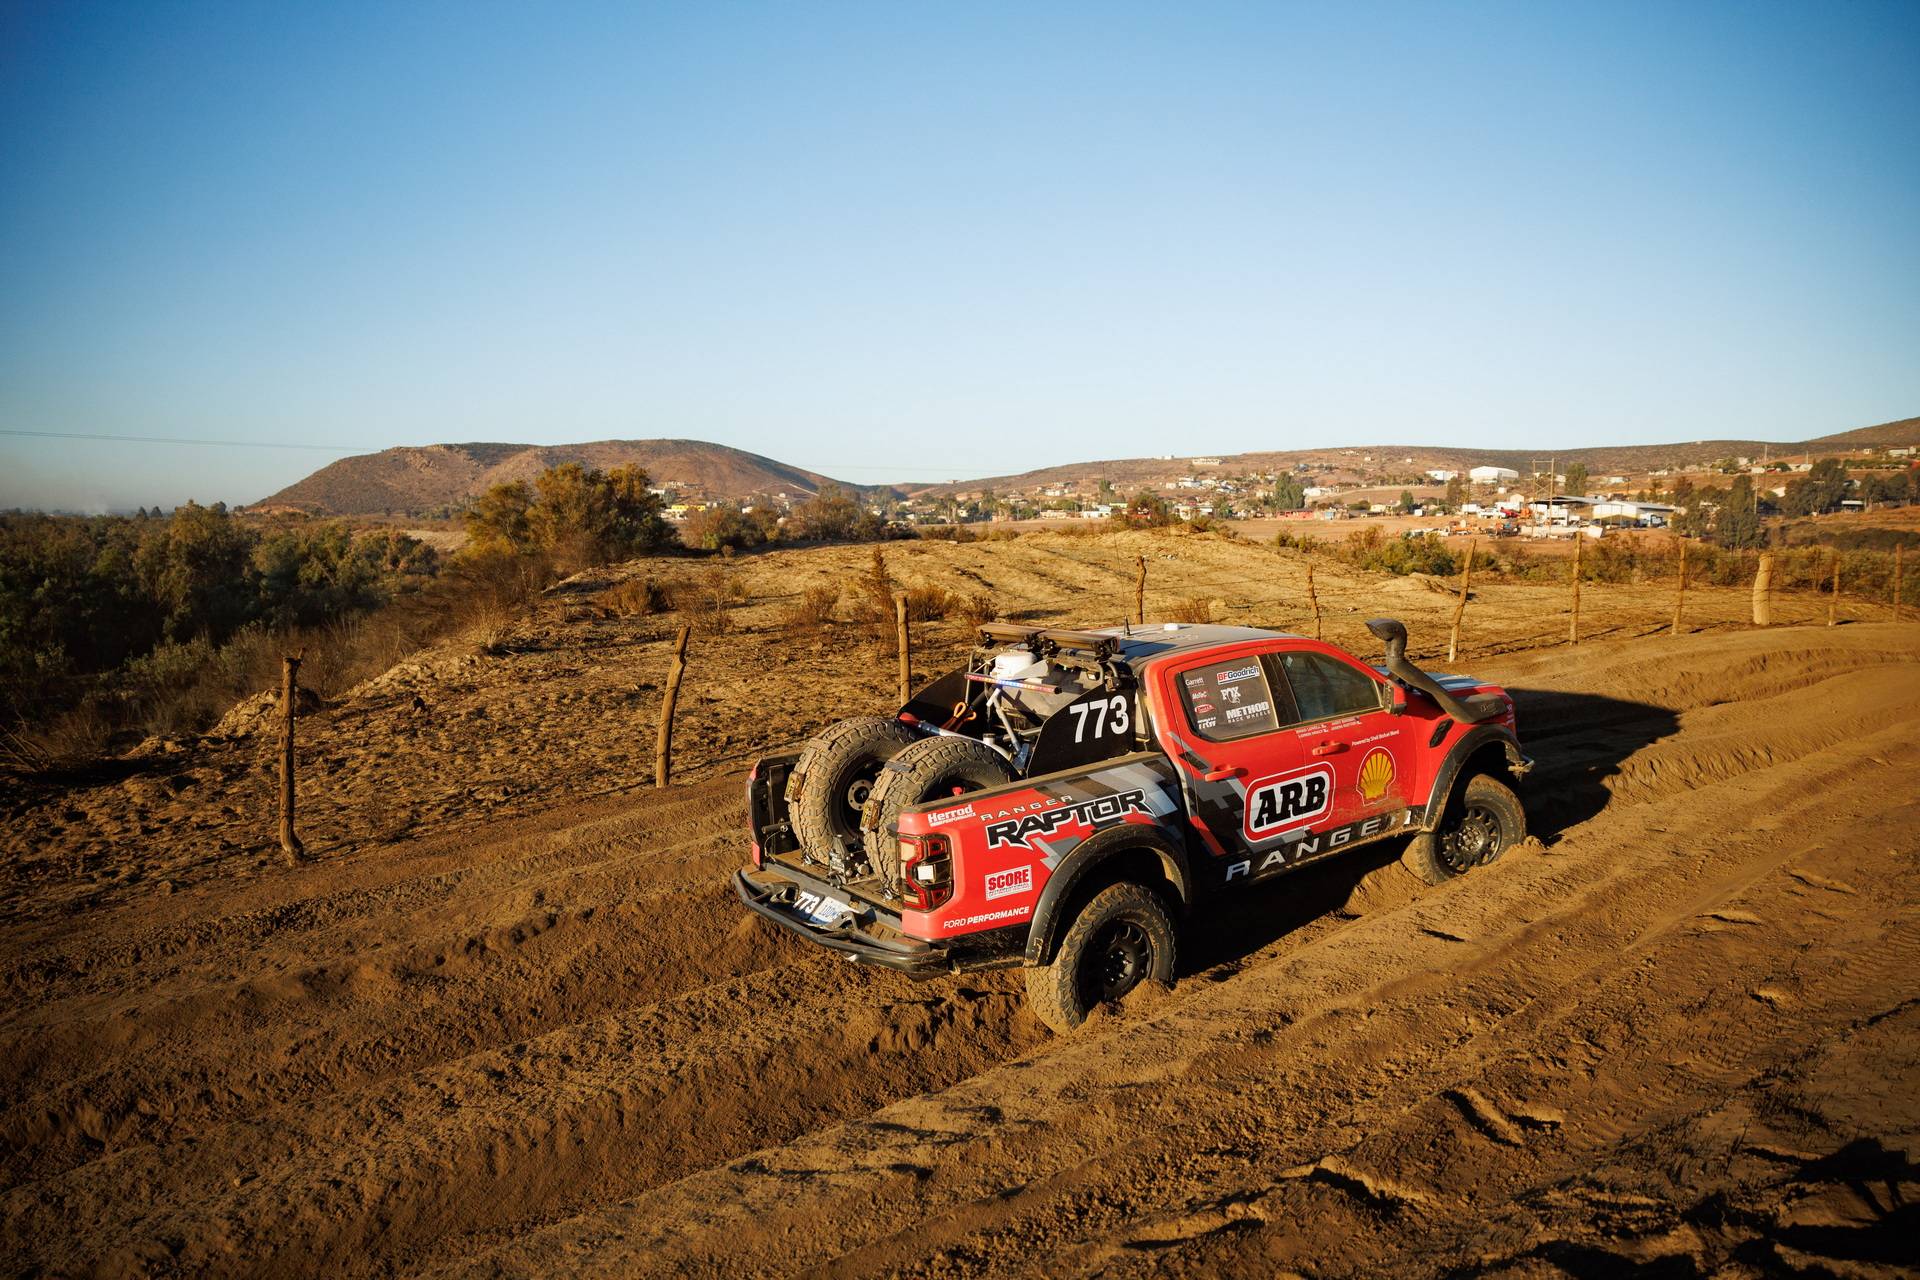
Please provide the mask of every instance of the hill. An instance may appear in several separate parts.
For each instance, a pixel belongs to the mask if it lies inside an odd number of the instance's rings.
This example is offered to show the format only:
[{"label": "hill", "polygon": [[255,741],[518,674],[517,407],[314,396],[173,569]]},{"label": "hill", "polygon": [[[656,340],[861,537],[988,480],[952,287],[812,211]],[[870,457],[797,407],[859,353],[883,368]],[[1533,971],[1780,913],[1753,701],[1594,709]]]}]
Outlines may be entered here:
[{"label": "hill", "polygon": [[552,446],[499,443],[465,443],[396,448],[340,459],[253,505],[258,510],[296,510],[318,515],[362,515],[428,510],[461,503],[496,483],[530,480],[547,468],[571,462],[604,469],[625,464],[640,464],[654,480],[693,495],[729,499],[784,492],[798,497],[812,495],[824,484],[840,484],[828,477],[728,446],[685,439],[609,440]]},{"label": "hill", "polygon": [[[1394,444],[1252,452],[1218,456],[1204,465],[1209,473],[1223,475],[1287,471],[1297,466],[1354,480],[1384,472],[1419,472],[1442,468],[1460,470],[1482,465],[1505,467],[1527,474],[1551,458],[1559,469],[1583,462],[1592,474],[1642,474],[1659,469],[1701,469],[1724,457],[1791,457],[1920,444],[1920,418],[1910,418],[1803,441],[1785,442],[1744,439],[1720,439],[1645,445],[1575,447],[1562,449],[1510,450]],[[1060,483],[1087,489],[1104,478],[1119,488],[1162,483],[1196,472],[1196,454],[1167,457],[1089,461],[949,484],[911,487],[914,493],[973,492],[987,487],[1017,492]]]}]

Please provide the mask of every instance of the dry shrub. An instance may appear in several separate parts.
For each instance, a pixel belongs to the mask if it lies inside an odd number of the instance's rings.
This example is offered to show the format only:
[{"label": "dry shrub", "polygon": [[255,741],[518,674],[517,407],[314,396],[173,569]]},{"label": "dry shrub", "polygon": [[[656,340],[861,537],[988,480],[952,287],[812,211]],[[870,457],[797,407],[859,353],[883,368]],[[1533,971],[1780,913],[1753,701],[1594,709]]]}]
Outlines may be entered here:
[{"label": "dry shrub", "polygon": [[1186,597],[1176,602],[1170,611],[1172,620],[1177,622],[1197,624],[1203,624],[1212,622],[1212,602],[1202,597]]},{"label": "dry shrub", "polygon": [[999,610],[991,595],[985,592],[978,592],[960,596],[950,597],[958,602],[957,606],[959,614],[966,622],[970,628],[976,628],[986,623],[994,621],[999,617]]},{"label": "dry shrub", "polygon": [[960,607],[958,597],[941,588],[929,586],[907,588],[905,593],[907,598],[907,615],[910,621],[930,621],[943,619]]},{"label": "dry shrub", "polygon": [[[896,640],[896,616],[895,595],[902,590],[893,578],[880,549],[876,546],[867,570],[849,583],[847,592],[853,620],[868,631],[875,645],[885,652],[893,652]],[[960,608],[960,599],[944,589],[933,586],[918,586],[905,589],[908,620],[922,622],[942,619]]]},{"label": "dry shrub", "polygon": [[831,623],[840,598],[840,589],[830,584],[808,587],[800,596],[789,600],[780,614],[780,625],[787,630],[806,632],[816,631]]},{"label": "dry shrub", "polygon": [[730,610],[734,605],[744,602],[747,596],[744,585],[728,567],[715,562],[702,572],[690,587],[680,593],[685,600],[682,612],[696,628],[710,635],[724,635],[731,630]]},{"label": "dry shrub", "polygon": [[675,584],[646,577],[636,577],[627,579],[600,593],[595,599],[601,617],[624,619],[637,616],[649,616],[671,611],[675,606]]}]

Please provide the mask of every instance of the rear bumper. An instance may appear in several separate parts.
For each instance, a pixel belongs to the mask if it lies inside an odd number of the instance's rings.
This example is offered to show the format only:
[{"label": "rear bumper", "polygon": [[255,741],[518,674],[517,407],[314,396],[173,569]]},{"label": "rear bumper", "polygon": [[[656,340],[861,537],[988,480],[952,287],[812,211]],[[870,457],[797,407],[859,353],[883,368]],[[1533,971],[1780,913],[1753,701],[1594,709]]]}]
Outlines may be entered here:
[{"label": "rear bumper", "polygon": [[817,925],[803,917],[795,907],[796,895],[805,892],[847,898],[844,891],[785,865],[737,871],[732,879],[738,897],[752,912],[809,941],[843,953],[854,962],[891,968],[919,979],[950,973],[960,967],[941,945],[904,936],[898,932],[899,919],[868,903],[852,900],[852,912],[833,925]]}]

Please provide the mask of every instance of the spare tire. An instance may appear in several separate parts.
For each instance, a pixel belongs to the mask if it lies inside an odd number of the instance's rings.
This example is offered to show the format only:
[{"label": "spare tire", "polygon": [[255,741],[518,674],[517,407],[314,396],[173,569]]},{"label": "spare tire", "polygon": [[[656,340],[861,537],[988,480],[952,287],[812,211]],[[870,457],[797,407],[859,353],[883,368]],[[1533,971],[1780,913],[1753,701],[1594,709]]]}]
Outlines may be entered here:
[{"label": "spare tire", "polygon": [[920,738],[917,733],[902,721],[880,717],[855,717],[838,722],[808,741],[787,781],[786,796],[789,815],[802,850],[808,858],[845,871],[842,850],[856,854],[861,850],[861,815],[882,765]]},{"label": "spare tire", "polygon": [[895,879],[899,874],[897,825],[902,811],[913,806],[1011,782],[1016,775],[1004,757],[976,739],[956,736],[923,738],[898,754],[881,769],[863,814],[868,861],[877,873]]}]

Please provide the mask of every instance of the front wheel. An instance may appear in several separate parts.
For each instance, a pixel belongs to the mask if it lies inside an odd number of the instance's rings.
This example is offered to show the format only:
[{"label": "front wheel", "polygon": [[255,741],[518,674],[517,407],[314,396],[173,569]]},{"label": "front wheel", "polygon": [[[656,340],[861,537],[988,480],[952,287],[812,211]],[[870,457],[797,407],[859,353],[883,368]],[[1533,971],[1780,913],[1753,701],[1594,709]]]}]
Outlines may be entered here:
[{"label": "front wheel", "polygon": [[1430,885],[1438,885],[1494,860],[1525,838],[1525,813],[1516,794],[1503,783],[1487,774],[1475,774],[1449,800],[1437,829],[1414,836],[1403,853],[1402,862],[1416,877]]},{"label": "front wheel", "polygon": [[1096,1005],[1123,997],[1146,981],[1170,988],[1173,980],[1176,946],[1173,919],[1159,897],[1138,883],[1124,882],[1103,889],[1084,906],[1062,939],[1052,964],[1026,969],[1028,1003],[1038,1017],[1057,1033],[1065,1033],[1081,1025]]}]

